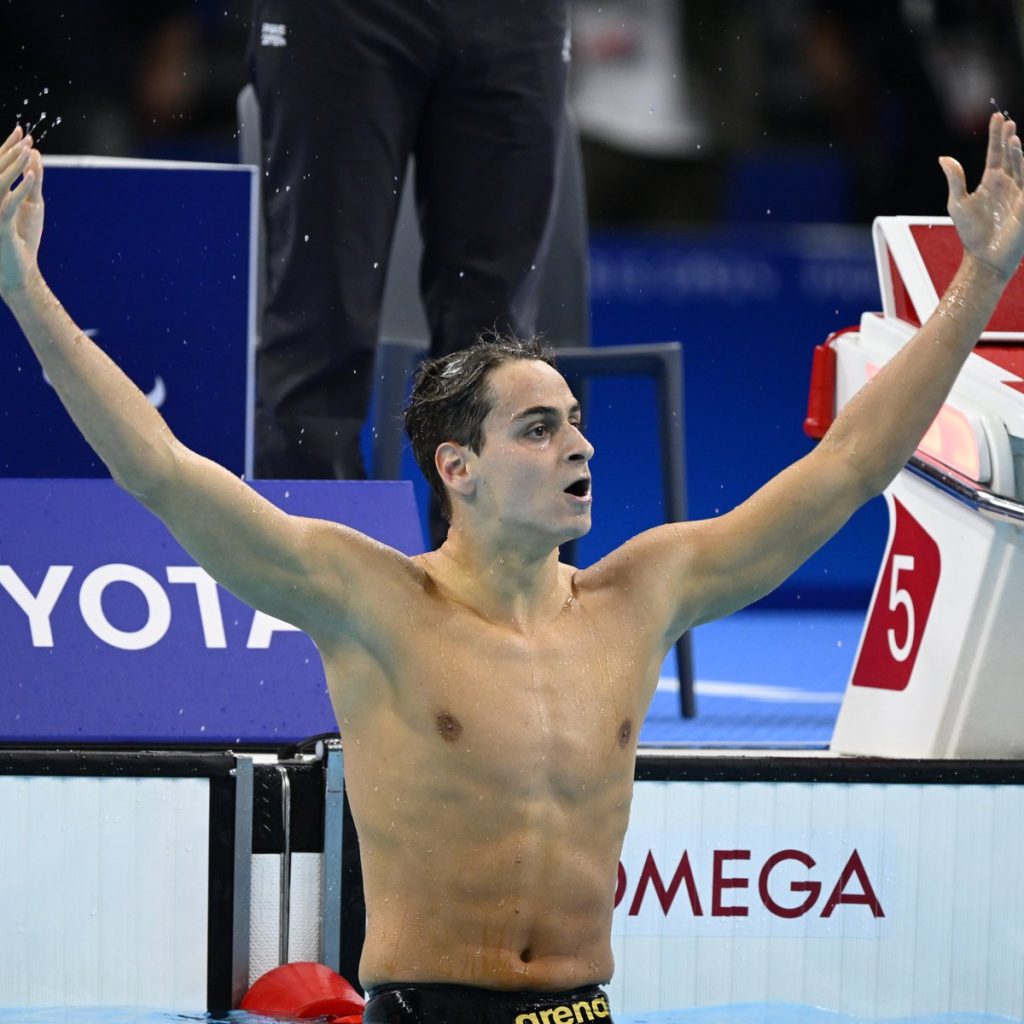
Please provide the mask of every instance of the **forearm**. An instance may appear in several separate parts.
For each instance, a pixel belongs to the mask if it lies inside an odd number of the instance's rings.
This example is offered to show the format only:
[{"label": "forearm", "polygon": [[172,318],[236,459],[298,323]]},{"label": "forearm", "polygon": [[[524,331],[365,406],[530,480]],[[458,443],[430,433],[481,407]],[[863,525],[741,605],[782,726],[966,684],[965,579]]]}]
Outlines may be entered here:
[{"label": "forearm", "polygon": [[997,304],[1005,286],[1007,278],[967,254],[934,313],[904,347],[848,402],[822,440],[824,449],[850,460],[870,494],[879,493],[906,463],[937,414]]},{"label": "forearm", "polygon": [[172,472],[176,442],[161,416],[117,365],[79,329],[37,272],[26,279],[23,287],[7,292],[4,297],[50,381],[76,425],[119,483],[142,499]]}]

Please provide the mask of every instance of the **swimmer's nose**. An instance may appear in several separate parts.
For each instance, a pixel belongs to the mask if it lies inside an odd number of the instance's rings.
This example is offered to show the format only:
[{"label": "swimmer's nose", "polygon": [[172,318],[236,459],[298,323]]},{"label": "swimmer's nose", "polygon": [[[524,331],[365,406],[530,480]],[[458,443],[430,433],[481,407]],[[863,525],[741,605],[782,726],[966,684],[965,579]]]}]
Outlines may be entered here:
[{"label": "swimmer's nose", "polygon": [[594,448],[578,427],[572,426],[573,436],[568,457],[570,461],[577,462],[581,461],[585,463],[590,461],[594,454]]}]

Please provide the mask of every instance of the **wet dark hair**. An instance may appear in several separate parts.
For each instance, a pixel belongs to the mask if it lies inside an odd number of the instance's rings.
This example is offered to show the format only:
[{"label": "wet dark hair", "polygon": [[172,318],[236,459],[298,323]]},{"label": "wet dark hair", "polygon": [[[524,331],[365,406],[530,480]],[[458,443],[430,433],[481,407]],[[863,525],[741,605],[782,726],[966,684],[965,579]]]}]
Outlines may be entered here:
[{"label": "wet dark hair", "polygon": [[479,454],[483,446],[483,423],[493,406],[494,396],[488,384],[488,374],[497,367],[516,360],[537,360],[556,367],[554,353],[537,337],[524,340],[510,335],[490,333],[482,335],[468,348],[422,363],[415,374],[411,394],[404,411],[405,428],[417,463],[428,482],[446,519],[450,519],[452,510],[450,498],[433,462],[438,446],[445,442],[456,442]]}]

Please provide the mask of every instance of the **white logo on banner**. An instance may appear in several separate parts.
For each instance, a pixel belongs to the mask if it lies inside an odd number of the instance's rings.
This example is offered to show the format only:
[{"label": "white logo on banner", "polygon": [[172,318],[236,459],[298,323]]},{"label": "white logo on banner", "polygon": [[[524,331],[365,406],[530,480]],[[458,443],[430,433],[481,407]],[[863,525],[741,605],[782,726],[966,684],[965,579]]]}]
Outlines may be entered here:
[{"label": "white logo on banner", "polygon": [[716,830],[661,833],[630,827],[618,872],[615,899],[615,933],[625,935],[805,935],[847,937],[875,937],[885,929],[892,907],[887,883],[892,874],[883,870],[880,836],[874,829],[802,832],[786,829],[747,828],[716,835]]},{"label": "white logo on banner", "polygon": [[151,405],[157,409],[161,408],[166,400],[167,392],[165,384],[162,377],[157,375],[154,381],[154,385],[151,391],[147,393],[147,398]]},{"label": "white logo on banner", "polygon": [[[172,627],[172,603],[169,594],[153,575],[138,567],[120,563],[98,566],[87,574],[79,587],[78,607],[86,628],[102,642],[120,650],[145,650],[158,644]],[[73,566],[50,565],[35,594],[10,565],[0,565],[0,589],[6,592],[25,615],[33,647],[53,648],[56,643],[51,618],[73,572]],[[196,599],[205,647],[211,649],[228,647],[217,583],[203,569],[194,565],[165,567],[168,584],[191,586]],[[111,623],[103,607],[103,593],[112,584],[130,585],[137,591],[145,608],[145,621],[135,629],[125,630]],[[259,611],[255,610],[245,646],[250,649],[268,649],[275,632],[298,632],[297,627]]]},{"label": "white logo on banner", "polygon": [[287,30],[285,24],[264,22],[261,26],[261,46],[284,47],[287,45]]}]

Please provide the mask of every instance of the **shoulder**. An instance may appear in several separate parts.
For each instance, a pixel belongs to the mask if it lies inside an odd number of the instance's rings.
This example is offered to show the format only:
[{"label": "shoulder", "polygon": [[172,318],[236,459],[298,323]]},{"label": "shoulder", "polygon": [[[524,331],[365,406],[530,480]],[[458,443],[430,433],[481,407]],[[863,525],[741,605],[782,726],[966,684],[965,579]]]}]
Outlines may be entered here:
[{"label": "shoulder", "polygon": [[652,582],[651,577],[664,576],[667,571],[681,567],[698,556],[703,540],[699,523],[670,523],[650,529],[631,538],[592,566],[578,574],[579,584],[595,588],[617,588],[631,583]]},{"label": "shoulder", "polygon": [[681,631],[680,623],[686,624],[692,596],[691,591],[697,579],[706,541],[698,523],[673,523],[653,528],[635,536],[590,567],[577,574],[576,583],[580,590],[619,615],[635,617],[639,627],[670,633]]},{"label": "shoulder", "polygon": [[379,635],[393,619],[394,608],[428,589],[430,580],[420,556],[411,556],[339,523],[316,519],[301,520],[306,537],[306,568],[322,598],[322,616],[316,639],[328,639],[333,635]]},{"label": "shoulder", "polygon": [[694,559],[700,543],[699,532],[693,523],[668,523],[644,531],[607,554],[599,561],[575,575],[575,581],[580,588],[592,594],[613,594],[623,598],[632,596],[649,598],[664,588],[665,583],[671,578],[674,590],[678,585],[679,575]]}]

